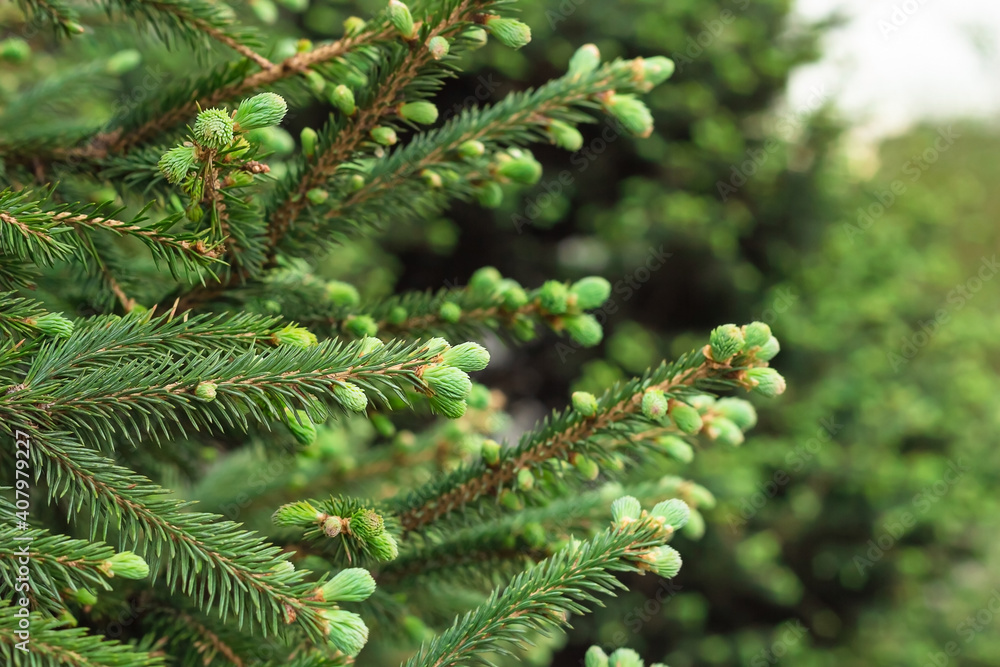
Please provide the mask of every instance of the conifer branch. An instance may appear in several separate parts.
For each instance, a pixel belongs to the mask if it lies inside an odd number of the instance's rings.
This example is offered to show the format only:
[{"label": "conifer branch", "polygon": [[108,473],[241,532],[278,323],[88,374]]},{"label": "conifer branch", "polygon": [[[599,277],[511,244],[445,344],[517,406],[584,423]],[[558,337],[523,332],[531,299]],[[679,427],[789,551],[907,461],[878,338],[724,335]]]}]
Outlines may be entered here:
[{"label": "conifer branch", "polygon": [[26,664],[32,667],[162,667],[166,664],[162,653],[137,651],[134,647],[87,633],[87,628],[63,628],[63,621],[44,616],[38,612],[31,612],[29,617],[30,631],[30,640],[23,645],[28,651],[26,656],[17,645],[23,640],[17,635],[19,620],[8,600],[0,600],[0,658],[6,665],[17,665]]},{"label": "conifer branch", "polygon": [[[428,368],[441,366],[440,350],[421,345],[392,344],[364,354],[365,341],[348,345],[330,341],[305,349],[291,345],[260,353],[228,354],[220,351],[178,359],[142,356],[114,366],[98,366],[81,376],[35,380],[31,370],[27,381],[0,397],[0,415],[18,423],[26,420],[52,430],[68,428],[92,446],[105,447],[120,433],[134,439],[149,435],[157,437],[170,433],[174,424],[184,433],[185,429],[178,417],[184,417],[196,428],[248,427],[249,419],[260,422],[282,418],[285,408],[308,408],[314,398],[353,412],[365,407],[366,391],[382,402],[387,401],[384,391],[406,401],[406,389],[432,395],[435,391],[422,377]],[[89,349],[73,337],[62,344],[67,352],[89,354]],[[310,336],[305,330],[287,327],[275,336]]]},{"label": "conifer branch", "polygon": [[203,35],[229,48],[249,59],[263,69],[272,68],[273,64],[248,46],[248,42],[257,42],[246,29],[234,24],[235,14],[227,5],[199,0],[101,0],[108,10],[117,9],[135,20],[147,24],[160,34],[161,38],[166,38],[165,29],[173,30],[192,41]]},{"label": "conifer branch", "polygon": [[[649,424],[651,416],[648,404],[644,405],[646,395],[660,396],[665,412],[667,403],[700,391],[740,387],[753,390],[759,370],[765,370],[768,377],[778,374],[766,368],[767,362],[756,358],[757,348],[729,356],[724,363],[714,361],[707,345],[705,350],[691,352],[672,364],[664,364],[646,376],[608,390],[587,414],[576,409],[554,414],[533,431],[524,435],[517,446],[503,449],[494,464],[483,460],[463,467],[442,480],[430,483],[406,497],[396,498],[395,505],[404,531],[417,530],[486,496],[498,495],[505,489],[514,488],[522,471],[539,470],[551,460],[568,461],[574,453],[591,451],[594,438],[636,423]],[[776,394],[784,390],[783,379]]]},{"label": "conifer branch", "polygon": [[447,630],[422,646],[418,653],[405,663],[405,667],[451,667],[481,660],[477,654],[489,651],[507,651],[507,646],[532,630],[546,632],[565,624],[569,613],[586,613],[588,604],[600,604],[597,595],[613,595],[615,589],[625,588],[612,573],[640,571],[638,564],[664,542],[662,526],[648,519],[616,524],[587,542],[569,545],[548,559],[535,565],[516,577],[502,591],[496,590],[484,604],[457,621]]},{"label": "conifer branch", "polygon": [[185,511],[191,504],[169,498],[165,489],[54,432],[34,433],[32,440],[33,467],[38,475],[45,474],[50,502],[62,498],[77,511],[89,504],[92,535],[106,535],[110,527],[117,527],[121,544],[129,543],[148,562],[153,577],[162,565],[166,582],[171,589],[196,599],[223,618],[231,611],[241,628],[250,618],[265,634],[276,633],[287,624],[296,623],[313,638],[324,639],[320,615],[325,605],[309,598],[316,585],[304,581],[304,573],[287,567],[279,549],[266,543],[262,538],[217,515]]},{"label": "conifer branch", "polygon": [[490,4],[471,0],[460,0],[441,21],[421,33],[421,44],[388,74],[371,96],[368,103],[351,116],[336,138],[312,159],[298,178],[297,185],[289,189],[288,194],[270,216],[270,247],[276,248],[287,231],[293,225],[308,202],[306,195],[310,190],[323,186],[337,168],[351,157],[368,134],[397,103],[404,90],[419,76],[424,68],[436,61],[426,44],[436,37],[451,38],[468,23],[474,13],[484,11]]}]

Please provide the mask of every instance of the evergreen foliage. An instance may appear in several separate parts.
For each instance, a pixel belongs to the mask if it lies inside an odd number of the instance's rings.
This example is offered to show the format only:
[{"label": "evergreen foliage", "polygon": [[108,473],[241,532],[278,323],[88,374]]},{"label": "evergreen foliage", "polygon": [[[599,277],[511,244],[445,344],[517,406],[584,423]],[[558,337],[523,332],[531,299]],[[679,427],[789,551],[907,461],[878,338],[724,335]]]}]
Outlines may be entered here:
[{"label": "evergreen foliage", "polygon": [[[0,459],[11,476],[0,499],[0,593],[0,655],[11,664],[40,665],[350,665],[368,642],[398,647],[406,667],[468,664],[521,648],[622,587],[616,572],[678,573],[681,556],[665,543],[680,529],[696,537],[705,525],[697,509],[715,503],[707,489],[675,477],[634,478],[651,459],[690,460],[694,441],[739,445],[757,417],[750,403],[720,393],[745,390],[770,398],[784,392],[784,379],[768,365],[780,346],[763,323],[717,327],[698,348],[594,395],[582,391],[514,443],[488,439],[504,425],[503,398],[470,378],[490,362],[484,343],[530,341],[541,324],[584,348],[600,344],[604,330],[593,312],[610,297],[611,284],[597,276],[527,288],[487,266],[462,285],[369,300],[348,282],[321,278],[330,250],[409,222],[427,221],[458,200],[497,207],[508,187],[538,183],[543,169],[528,147],[543,142],[574,152],[581,144],[579,125],[607,119],[627,135],[649,137],[654,119],[641,97],[672,76],[674,64],[663,56],[603,61],[597,47],[585,44],[569,61],[568,72],[545,85],[443,118],[432,98],[485,38],[517,50],[530,42],[530,29],[505,1],[439,0],[388,4],[370,20],[347,19],[343,37],[276,58],[226,5],[198,0],[99,2],[106,19],[59,2],[23,0],[23,20],[53,29],[43,40],[92,40],[102,21],[143,25],[174,50],[206,59],[204,73],[177,78],[111,117],[92,124],[64,104],[84,78],[62,73],[23,90],[0,106],[0,426],[5,436]],[[322,128],[304,128],[297,143],[279,125],[310,98],[330,111]],[[113,80],[137,66],[137,53],[123,51],[93,64],[90,76]]]}]

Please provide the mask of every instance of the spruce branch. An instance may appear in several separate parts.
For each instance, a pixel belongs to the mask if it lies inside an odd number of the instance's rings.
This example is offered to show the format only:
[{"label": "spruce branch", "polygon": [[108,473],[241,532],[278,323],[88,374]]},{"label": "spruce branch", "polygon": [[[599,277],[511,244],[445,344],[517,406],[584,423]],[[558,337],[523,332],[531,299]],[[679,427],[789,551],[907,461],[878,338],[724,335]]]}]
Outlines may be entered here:
[{"label": "spruce branch", "polygon": [[228,5],[202,0],[100,0],[109,12],[118,11],[136,21],[151,27],[167,43],[172,32],[196,43],[205,37],[235,51],[265,70],[275,66],[250,47],[258,43],[253,33],[235,23],[235,14]]},{"label": "spruce branch", "polygon": [[[0,657],[6,665],[28,665],[32,667],[162,667],[166,664],[162,653],[137,651],[134,647],[87,633],[87,628],[63,628],[64,621],[47,617],[38,612],[31,612],[28,618],[30,630],[30,639],[22,644],[23,638],[18,635],[20,619],[8,600],[0,600]],[[28,651],[26,655],[18,645],[20,645]]]},{"label": "spruce branch", "polygon": [[418,653],[405,663],[405,667],[447,667],[485,661],[480,654],[489,651],[509,652],[508,646],[530,631],[547,632],[567,623],[569,613],[586,613],[588,604],[601,604],[597,595],[613,595],[615,589],[625,588],[615,576],[614,572],[635,572],[647,569],[673,529],[645,516],[618,522],[587,542],[570,544],[551,557],[533,566],[513,579],[503,590],[497,589],[484,604],[455,622],[448,630],[422,645]]},{"label": "spruce branch", "polygon": [[577,453],[588,453],[599,435],[611,435],[630,425],[655,423],[665,415],[652,414],[647,396],[660,394],[667,402],[708,390],[741,387],[773,395],[757,378],[763,370],[769,379],[777,375],[758,354],[764,355],[761,347],[748,348],[721,361],[714,359],[709,345],[703,350],[691,352],[671,364],[664,364],[644,377],[610,389],[600,399],[595,410],[587,414],[577,409],[554,414],[533,431],[524,435],[517,446],[504,448],[494,464],[483,460],[463,467],[442,480],[433,482],[393,502],[405,531],[417,530],[486,496],[492,496],[517,487],[520,479],[547,465],[550,460],[568,461]]},{"label": "spruce branch", "polygon": [[[461,148],[471,142],[478,142],[487,150],[513,145],[523,145],[535,141],[553,142],[552,127],[554,123],[575,124],[592,121],[591,113],[608,94],[615,92],[646,92],[663,78],[648,71],[647,61],[637,59],[629,61],[618,60],[586,73],[572,72],[531,91],[510,95],[500,103],[487,108],[466,110],[439,129],[422,135],[385,158],[376,162],[362,188],[345,193],[325,214],[329,228],[321,230],[323,234],[344,234],[357,227],[374,224],[388,210],[420,212],[439,209],[449,197],[469,198],[474,195],[476,182],[495,179],[495,166],[490,166],[488,155],[474,160],[464,157]],[[454,171],[460,178],[442,181],[442,191],[430,192],[422,174],[431,169]],[[413,204],[426,199],[426,207]]]},{"label": "spruce branch", "polygon": [[294,623],[315,640],[326,639],[321,613],[330,606],[312,598],[317,584],[305,581],[305,573],[289,567],[281,551],[258,536],[217,515],[185,511],[192,504],[169,498],[166,490],[56,432],[32,431],[32,463],[37,475],[44,475],[50,502],[62,499],[78,512],[87,504],[90,509],[90,534],[106,536],[109,528],[117,528],[121,545],[128,544],[149,562],[152,577],[162,568],[165,581],[172,590],[197,599],[204,609],[215,611],[222,619],[233,613],[239,628],[250,620],[265,634],[278,634],[284,626]]}]

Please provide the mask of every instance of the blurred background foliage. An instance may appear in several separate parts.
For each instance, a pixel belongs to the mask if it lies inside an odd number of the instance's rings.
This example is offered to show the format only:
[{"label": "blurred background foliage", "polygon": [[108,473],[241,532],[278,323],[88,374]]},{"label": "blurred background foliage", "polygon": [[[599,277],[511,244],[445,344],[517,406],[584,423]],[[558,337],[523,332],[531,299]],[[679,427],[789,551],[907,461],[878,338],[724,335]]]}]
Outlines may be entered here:
[{"label": "blurred background foliage", "polygon": [[[789,392],[761,409],[761,424],[739,449],[701,448],[690,465],[675,464],[662,472],[697,480],[718,498],[701,539],[678,539],[686,563],[673,587],[636,577],[629,591],[594,614],[574,621],[575,630],[532,649],[529,662],[577,665],[590,643],[636,648],[646,659],[672,665],[832,665],[941,664],[948,649],[952,664],[991,665],[1000,653],[1000,509],[998,505],[1000,396],[1000,304],[995,257],[1000,194],[984,177],[995,168],[1000,135],[991,125],[967,123],[920,127],[866,152],[854,150],[822,89],[808,108],[787,108],[782,96],[790,71],[819,57],[819,38],[828,25],[795,25],[788,0],[632,0],[610,4],[593,0],[549,0],[521,4],[535,39],[518,53],[492,44],[470,56],[470,69],[448,84],[438,102],[444,116],[472,103],[486,103],[560,75],[577,45],[594,41],[606,58],[669,55],[679,63],[675,77],[648,97],[658,126],[650,140],[635,141],[604,125],[589,128],[582,151],[536,150],[547,170],[539,186],[509,192],[498,210],[460,205],[432,224],[405,226],[386,221],[392,232],[347,245],[315,271],[326,278],[351,279],[365,295],[464,284],[475,269],[489,264],[526,285],[599,273],[612,281],[605,341],[597,350],[577,349],[549,334],[529,344],[505,349],[499,340],[485,383],[503,391],[491,399],[511,415],[480,428],[514,434],[568,399],[571,389],[597,390],[689,348],[716,324],[760,319],[770,324],[785,346],[775,365],[788,379]],[[77,105],[81,127],[89,127],[123,99],[99,85],[109,67],[132,66],[123,55],[109,65],[108,54],[142,44],[109,29],[108,53],[72,53],[76,69],[40,51],[26,64],[9,55],[0,69],[0,89],[13,90],[29,78],[55,73],[73,101],[84,86],[86,103]],[[381,2],[255,1],[240,9],[256,20],[273,21],[264,34],[274,53],[287,55],[303,32],[317,40],[339,35],[344,17],[370,14]],[[322,456],[365,461],[344,443],[378,437],[363,420],[324,440]],[[139,66],[124,76],[133,94],[199,65],[176,58],[171,73]],[[311,482],[283,469],[266,478],[271,493],[254,502],[273,506],[285,482],[306,489]],[[305,125],[318,126],[329,110],[318,103],[285,123],[291,138]],[[233,500],[211,495],[227,486],[216,475],[195,491],[211,510]]]}]

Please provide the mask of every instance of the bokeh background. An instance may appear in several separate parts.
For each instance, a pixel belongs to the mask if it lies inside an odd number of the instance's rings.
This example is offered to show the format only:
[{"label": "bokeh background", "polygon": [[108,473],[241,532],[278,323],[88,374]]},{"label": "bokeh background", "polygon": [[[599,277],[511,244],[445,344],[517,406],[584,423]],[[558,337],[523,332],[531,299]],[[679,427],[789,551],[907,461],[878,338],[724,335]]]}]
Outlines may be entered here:
[{"label": "bokeh background", "polygon": [[[598,390],[694,347],[718,323],[764,320],[783,343],[774,365],[789,379],[787,394],[759,404],[760,423],[741,448],[701,447],[692,463],[662,470],[696,480],[718,498],[701,539],[677,538],[686,563],[671,588],[649,577],[630,579],[630,591],[527,653],[528,662],[577,665],[588,645],[631,646],[647,659],[672,665],[1000,665],[1000,379],[998,246],[1000,86],[996,80],[998,11],[984,2],[879,1],[771,0],[541,0],[521,5],[535,39],[518,53],[492,43],[471,55],[468,71],[447,84],[439,103],[445,115],[473,103],[487,103],[561,75],[576,46],[593,41],[607,58],[666,55],[676,58],[677,74],[648,97],[658,128],[649,140],[618,136],[607,126],[590,126],[582,151],[535,150],[547,171],[538,186],[509,191],[499,210],[460,205],[428,224],[401,226],[338,250],[321,271],[324,277],[350,279],[368,296],[464,284],[475,269],[489,264],[526,285],[598,274],[613,282],[604,342],[597,349],[578,349],[550,334],[522,347],[492,342],[495,361],[482,380],[507,394],[510,436],[566,402],[572,389]],[[382,2],[260,0],[241,7],[254,20],[266,19],[275,53],[295,48],[290,36],[338,37],[344,17],[378,10]],[[104,65],[40,61],[65,84],[81,120],[106,113],[116,93],[102,88]],[[125,80],[137,94],[199,65],[184,59],[156,58],[157,68],[136,68]],[[144,36],[109,31],[102,49],[155,49]],[[289,140],[305,125],[318,126],[329,110],[316,105],[288,120]],[[18,73],[0,67],[0,87],[18,87]],[[81,47],[69,60],[98,63]],[[98,201],[109,192],[82,193]]]}]

